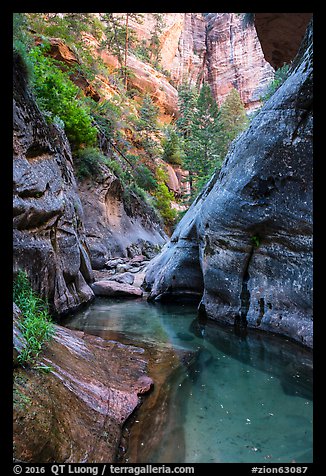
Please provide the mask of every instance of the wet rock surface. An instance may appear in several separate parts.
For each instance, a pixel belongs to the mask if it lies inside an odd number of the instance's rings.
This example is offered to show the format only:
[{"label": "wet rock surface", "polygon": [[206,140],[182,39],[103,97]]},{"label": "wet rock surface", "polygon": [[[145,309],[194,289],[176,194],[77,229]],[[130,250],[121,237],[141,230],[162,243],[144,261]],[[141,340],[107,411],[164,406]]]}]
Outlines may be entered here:
[{"label": "wet rock surface", "polygon": [[44,298],[48,299],[54,313],[61,314],[93,299],[94,295],[88,284],[93,278],[88,249],[83,224],[83,212],[74,176],[70,146],[66,137],[62,130],[54,126],[49,126],[40,112],[26,84],[26,75],[20,57],[14,56],[14,94],[13,183],[13,233],[14,273],[21,269],[26,271],[35,290]]},{"label": "wet rock surface", "polygon": [[15,366],[19,365],[19,356],[20,354],[26,346],[27,342],[20,328],[21,312],[17,305],[13,302],[13,365]]},{"label": "wet rock surface", "polygon": [[142,348],[128,345],[56,326],[55,336],[34,368],[30,369],[17,368],[14,375],[14,458],[19,461],[43,463],[50,462],[67,463],[114,462],[121,436],[122,425],[140,403],[139,395],[146,393],[151,389],[153,383],[146,373],[147,362]]},{"label": "wet rock surface", "polygon": [[151,262],[146,273],[146,289],[151,291],[150,299],[175,298],[181,294],[202,294],[201,308],[210,318],[230,324],[237,323],[285,335],[310,347],[312,343],[312,120],[312,26],[307,30],[305,54],[295,64],[292,74],[264,106],[252,121],[250,126],[231,147],[220,173],[214,176],[183,218],[162,253]]}]

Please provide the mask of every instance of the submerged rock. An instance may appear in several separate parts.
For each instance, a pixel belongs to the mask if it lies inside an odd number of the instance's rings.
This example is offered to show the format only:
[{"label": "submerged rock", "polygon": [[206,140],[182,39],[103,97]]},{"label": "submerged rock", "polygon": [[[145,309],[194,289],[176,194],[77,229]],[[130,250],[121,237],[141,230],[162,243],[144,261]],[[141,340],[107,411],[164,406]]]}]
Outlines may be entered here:
[{"label": "submerged rock", "polygon": [[312,321],[312,137],[313,101],[312,26],[307,31],[303,56],[295,61],[291,75],[264,106],[252,121],[250,127],[233,143],[220,172],[215,174],[180,222],[170,240],[161,253],[148,265],[144,288],[151,291],[150,299],[176,298],[184,293],[202,294],[200,309],[213,319],[229,324],[237,322],[253,327],[282,334],[311,347],[313,330]]},{"label": "submerged rock", "polygon": [[122,425],[140,403],[139,395],[149,391],[153,382],[146,374],[146,361],[143,348],[126,345],[56,326],[55,335],[37,364],[38,369],[20,369],[16,371],[14,381],[14,458],[19,461],[33,463],[45,463],[49,462],[66,463],[114,462],[120,441]]}]

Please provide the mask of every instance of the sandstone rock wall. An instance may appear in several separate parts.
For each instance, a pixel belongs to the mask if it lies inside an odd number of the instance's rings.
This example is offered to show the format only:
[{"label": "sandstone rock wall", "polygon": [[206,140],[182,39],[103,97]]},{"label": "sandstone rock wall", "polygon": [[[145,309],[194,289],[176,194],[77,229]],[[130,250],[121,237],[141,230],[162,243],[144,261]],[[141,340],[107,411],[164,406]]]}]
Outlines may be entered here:
[{"label": "sandstone rock wall", "polygon": [[[133,72],[135,76],[130,79],[132,85],[142,92],[147,90],[166,115],[177,115],[177,93],[174,86],[179,86],[184,80],[198,86],[204,81],[208,81],[216,100],[221,104],[230,90],[236,87],[248,111],[257,108],[261,94],[273,77],[273,69],[265,59],[254,26],[243,26],[241,16],[233,13],[212,13],[205,16],[201,13],[164,13],[165,26],[160,36],[160,62],[163,68],[170,73],[173,86],[168,83],[165,77],[132,55],[128,59],[128,66]],[[154,27],[155,21],[151,13],[145,13],[142,25],[131,20],[130,25],[140,40],[149,40]],[[103,52],[102,56],[107,63],[117,66],[116,60]]]},{"label": "sandstone rock wall", "polygon": [[37,364],[51,369],[49,373],[18,368],[14,376],[13,440],[14,446],[14,459],[21,462],[36,463],[87,463],[114,462],[118,451],[122,427],[126,420],[140,403],[139,395],[148,391],[153,383],[146,373],[147,361],[144,357],[144,349],[113,341],[56,326],[54,337],[40,357]]},{"label": "sandstone rock wall", "polygon": [[207,77],[213,93],[219,104],[223,102],[230,90],[234,88],[238,91],[243,102],[248,110],[257,108],[260,104],[260,99],[273,76],[273,69],[265,59],[254,26],[243,26],[242,17],[234,13],[218,13],[207,16],[207,51],[206,55]]},{"label": "sandstone rock wall", "polygon": [[14,62],[14,98],[13,179],[14,183],[13,212],[13,255],[14,273],[21,269],[27,272],[35,289],[45,298],[49,300],[54,312],[61,313],[77,307],[93,298],[93,292],[88,285],[92,280],[92,272],[83,224],[83,212],[74,177],[70,147],[63,131],[46,123],[26,85],[26,76],[20,59],[17,55]]},{"label": "sandstone rock wall", "polygon": [[168,238],[164,232],[161,223],[151,208],[139,200],[135,194],[131,193],[126,197],[120,181],[107,167],[102,166],[102,178],[85,180],[78,185],[80,198],[83,206],[85,229],[93,269],[101,269],[106,267],[106,262],[113,257],[130,257],[143,254],[151,259],[165,243]]},{"label": "sandstone rock wall", "polygon": [[312,24],[305,37],[305,50],[301,61],[294,61],[295,67],[290,76],[259,112],[248,129],[233,143],[219,175],[215,175],[181,221],[162,253],[152,261],[146,276],[146,284],[152,299],[173,298],[189,294],[201,297],[201,307],[210,318],[229,324],[237,323],[259,329],[279,333],[311,347],[312,343],[312,123],[313,114],[312,103],[313,98],[312,85],[313,78],[312,57]]}]

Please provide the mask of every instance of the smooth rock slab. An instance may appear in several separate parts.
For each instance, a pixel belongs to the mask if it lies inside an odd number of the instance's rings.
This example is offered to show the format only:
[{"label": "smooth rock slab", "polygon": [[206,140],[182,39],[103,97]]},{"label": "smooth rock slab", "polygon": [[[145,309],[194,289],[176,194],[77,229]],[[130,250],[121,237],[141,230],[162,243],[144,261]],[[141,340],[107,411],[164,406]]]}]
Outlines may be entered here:
[{"label": "smooth rock slab", "polygon": [[149,391],[154,381],[146,375],[147,361],[144,357],[144,349],[128,345],[56,326],[55,335],[37,364],[50,368],[50,373],[34,369],[20,368],[14,373],[14,460],[32,463],[67,463],[114,462],[120,441],[122,425],[140,403],[139,395]]},{"label": "smooth rock slab", "polygon": [[253,119],[249,127],[232,144],[220,171],[215,173],[178,224],[169,242],[147,267],[144,288],[150,292],[149,300],[177,299],[188,294],[201,298],[200,309],[210,318],[229,325],[238,324],[286,336],[309,347],[313,347],[313,202],[313,69],[312,26],[310,24],[298,56],[293,63],[291,74]]},{"label": "smooth rock slab", "polygon": [[125,283],[121,283],[114,281],[96,281],[91,286],[93,291],[96,296],[124,297],[128,297],[133,298],[140,297],[144,294],[142,290],[134,286]]}]

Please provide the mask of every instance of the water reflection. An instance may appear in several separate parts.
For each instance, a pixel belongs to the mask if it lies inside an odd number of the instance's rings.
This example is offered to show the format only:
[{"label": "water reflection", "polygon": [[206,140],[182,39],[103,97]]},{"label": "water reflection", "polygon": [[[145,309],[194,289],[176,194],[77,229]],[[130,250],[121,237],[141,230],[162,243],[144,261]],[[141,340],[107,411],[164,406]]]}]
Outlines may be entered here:
[{"label": "water reflection", "polygon": [[131,427],[130,448],[125,461],[141,463],[242,462],[312,462],[312,353],[279,337],[250,331],[243,335],[236,335],[232,328],[219,326],[214,323],[198,321],[195,307],[190,305],[152,304],[142,301],[111,301],[107,299],[98,299],[87,309],[67,320],[67,326],[107,338],[117,338],[126,342],[141,345],[164,345],[183,352],[192,352],[194,357],[184,365],[179,366],[157,390],[155,409],[150,413],[146,405],[141,406],[137,414],[138,422],[137,438],[132,436],[134,431]]}]

